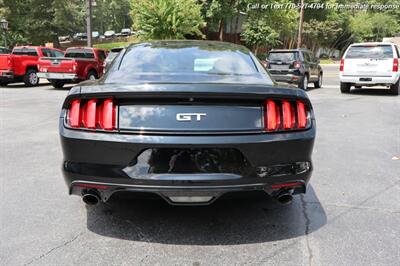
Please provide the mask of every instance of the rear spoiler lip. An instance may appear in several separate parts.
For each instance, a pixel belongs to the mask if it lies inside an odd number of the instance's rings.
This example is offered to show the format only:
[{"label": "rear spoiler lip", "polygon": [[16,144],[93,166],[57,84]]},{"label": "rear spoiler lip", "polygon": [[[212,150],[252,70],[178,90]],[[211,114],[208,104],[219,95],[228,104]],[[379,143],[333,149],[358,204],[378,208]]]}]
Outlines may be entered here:
[{"label": "rear spoiler lip", "polygon": [[[94,81],[95,84],[79,86],[80,90],[68,95],[64,102],[64,107],[74,98],[110,97],[117,99],[140,98],[174,98],[178,97],[193,98],[236,99],[260,100],[267,99],[297,99],[301,100],[311,107],[311,102],[305,92],[297,88],[282,87],[274,85],[253,85],[221,84],[194,84],[190,83],[168,84],[151,84],[133,85],[111,84],[103,85],[98,81]],[[196,89],[188,90],[188,88],[196,86]]]}]

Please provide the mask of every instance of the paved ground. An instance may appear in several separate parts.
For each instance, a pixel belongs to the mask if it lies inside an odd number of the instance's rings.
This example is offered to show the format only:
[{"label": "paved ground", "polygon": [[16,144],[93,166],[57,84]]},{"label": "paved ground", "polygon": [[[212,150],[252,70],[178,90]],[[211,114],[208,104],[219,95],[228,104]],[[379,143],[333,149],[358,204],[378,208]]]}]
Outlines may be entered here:
[{"label": "paved ground", "polygon": [[339,92],[336,67],[325,67],[325,87],[308,91],[314,105],[318,126],[318,131],[314,154],[315,171],[306,196],[296,198],[292,205],[287,207],[276,206],[271,200],[261,197],[244,200],[219,201],[209,207],[172,207],[159,200],[140,200],[133,198],[115,199],[103,206],[85,207],[79,198],[68,196],[60,171],[61,153],[57,131],[59,110],[67,90],[56,90],[47,85],[31,88],[15,85],[0,89],[0,164],[1,192],[0,265],[66,265],[71,264],[92,265],[152,265],[156,264],[171,265],[358,265],[399,265],[400,257],[400,161],[394,157],[400,157],[400,97],[389,96],[384,92],[375,90],[357,91],[349,95],[343,95]]}]

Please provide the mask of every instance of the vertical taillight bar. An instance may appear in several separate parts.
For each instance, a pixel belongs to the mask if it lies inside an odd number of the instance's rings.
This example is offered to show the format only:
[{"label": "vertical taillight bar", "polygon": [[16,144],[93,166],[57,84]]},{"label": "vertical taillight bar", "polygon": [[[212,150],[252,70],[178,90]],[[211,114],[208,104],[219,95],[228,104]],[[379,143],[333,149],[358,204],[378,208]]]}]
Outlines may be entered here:
[{"label": "vertical taillight bar", "polygon": [[340,72],[343,72],[344,70],[344,59],[341,59],[340,64]]},{"label": "vertical taillight bar", "polygon": [[295,116],[294,111],[289,101],[282,101],[282,108],[283,124],[283,128],[286,129],[290,129],[294,127],[295,123]]},{"label": "vertical taillight bar", "polygon": [[398,72],[399,68],[399,63],[398,58],[394,58],[393,61],[393,65],[392,72]]},{"label": "vertical taillight bar", "polygon": [[91,129],[95,129],[96,127],[96,106],[97,100],[95,99],[90,99],[86,104],[83,109],[84,110],[82,118],[83,126],[83,127]]},{"label": "vertical taillight bar", "polygon": [[70,108],[68,112],[68,122],[70,126],[74,128],[78,128],[80,125],[81,118],[80,117],[81,112],[80,109],[80,100],[78,99],[74,99],[76,100],[72,100]]},{"label": "vertical taillight bar", "polygon": [[272,100],[267,100],[265,101],[265,105],[264,122],[265,126],[268,131],[273,131],[278,129],[280,125],[280,114],[278,105]]},{"label": "vertical taillight bar", "polygon": [[305,128],[307,125],[307,116],[306,109],[304,103],[297,101],[297,112],[298,124],[298,128]]},{"label": "vertical taillight bar", "polygon": [[112,99],[105,99],[102,105],[101,111],[101,115],[99,121],[100,127],[106,130],[110,130],[115,129],[115,109],[114,104]]}]

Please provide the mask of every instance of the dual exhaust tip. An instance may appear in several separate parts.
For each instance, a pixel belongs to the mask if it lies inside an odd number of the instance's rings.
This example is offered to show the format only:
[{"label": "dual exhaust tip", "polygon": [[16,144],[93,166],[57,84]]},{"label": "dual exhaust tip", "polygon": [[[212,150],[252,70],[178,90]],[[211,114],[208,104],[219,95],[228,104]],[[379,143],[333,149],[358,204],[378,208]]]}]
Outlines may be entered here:
[{"label": "dual exhaust tip", "polygon": [[[275,197],[275,198],[278,203],[282,205],[289,205],[293,200],[293,196],[291,192],[286,190],[281,192]],[[88,205],[96,205],[100,202],[100,198],[98,194],[97,193],[92,191],[92,192],[85,193],[82,197],[83,202]]]}]

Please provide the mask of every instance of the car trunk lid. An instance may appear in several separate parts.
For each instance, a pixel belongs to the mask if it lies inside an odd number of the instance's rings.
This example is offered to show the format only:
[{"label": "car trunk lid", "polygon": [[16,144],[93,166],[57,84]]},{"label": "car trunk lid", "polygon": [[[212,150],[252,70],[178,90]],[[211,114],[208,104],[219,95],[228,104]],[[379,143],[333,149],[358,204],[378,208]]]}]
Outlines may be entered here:
[{"label": "car trunk lid", "polygon": [[75,72],[76,68],[76,63],[75,59],[71,58],[59,57],[44,57],[40,59],[38,64],[39,68],[39,72],[46,72],[65,73],[70,73]]}]

